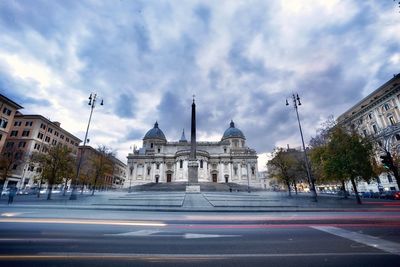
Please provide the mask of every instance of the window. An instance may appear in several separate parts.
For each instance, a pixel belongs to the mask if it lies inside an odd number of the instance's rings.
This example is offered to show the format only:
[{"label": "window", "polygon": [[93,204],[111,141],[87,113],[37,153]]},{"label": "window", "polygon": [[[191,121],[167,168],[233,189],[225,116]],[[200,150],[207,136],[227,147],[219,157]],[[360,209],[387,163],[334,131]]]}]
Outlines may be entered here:
[{"label": "window", "polygon": [[40,173],[42,170],[39,166],[36,170],[37,173]]},{"label": "window", "polygon": [[50,137],[46,136],[45,139],[46,142],[50,142]]},{"label": "window", "polygon": [[183,160],[180,160],[180,168],[183,168]]},{"label": "window", "polygon": [[162,152],[161,151],[160,147],[159,149],[158,147],[158,153]]},{"label": "window", "polygon": [[40,145],[39,144],[35,144],[34,147],[35,150],[40,150]]},{"label": "window", "polygon": [[237,175],[237,166],[235,166],[234,169],[234,175]]},{"label": "window", "polygon": [[226,147],[224,147],[224,153],[228,152],[227,151]]},{"label": "window", "polygon": [[29,136],[30,132],[29,130],[25,130],[22,132],[22,136],[25,137]]},{"label": "window", "polygon": [[378,133],[378,130],[376,125],[371,126],[373,127],[373,130],[375,134]]},{"label": "window", "polygon": [[69,142],[69,138],[67,136],[66,138],[66,142]]},{"label": "window", "polygon": [[53,129],[52,128],[48,128],[48,132],[51,133],[53,132]]},{"label": "window", "polygon": [[28,171],[34,171],[34,167],[35,166],[31,165],[28,167]]},{"label": "window", "polygon": [[387,176],[389,184],[390,183],[394,182],[393,181],[392,177],[389,173]]},{"label": "window", "polygon": [[59,134],[56,130],[54,134],[55,136],[59,136]]},{"label": "window", "polygon": [[400,139],[400,135],[398,134],[396,134],[395,137],[398,142]]},{"label": "window", "polygon": [[33,122],[31,121],[26,121],[25,126],[32,126]]},{"label": "window", "polygon": [[2,134],[0,134],[0,141],[2,138]]},{"label": "window", "polygon": [[0,127],[5,129],[7,127],[8,121],[6,119],[2,118],[0,120]]},{"label": "window", "polygon": [[156,169],[159,169],[160,168],[160,164],[158,162],[156,165]]},{"label": "window", "polygon": [[255,175],[255,167],[251,167],[252,176],[253,175]]},{"label": "window", "polygon": [[14,124],[14,126],[20,126],[21,124],[21,122],[17,121],[15,121]]},{"label": "window", "polygon": [[379,177],[376,177],[376,180],[379,185],[381,182]]},{"label": "window", "polygon": [[18,169],[17,168],[17,164],[14,164],[12,168],[14,170]]},{"label": "window", "polygon": [[14,131],[16,130],[12,131],[11,130],[10,136],[17,136],[18,135],[18,131]]},{"label": "window", "polygon": [[6,147],[7,148],[13,148],[14,144],[14,142],[7,142]]},{"label": "window", "polygon": [[150,147],[153,148],[153,144],[152,142]]},{"label": "window", "polygon": [[370,112],[368,115],[369,120],[370,119],[372,119],[372,114]]},{"label": "window", "polygon": [[391,116],[390,115],[389,120],[391,125],[395,125],[395,121],[393,117]]},{"label": "window", "polygon": [[62,139],[64,139],[64,135],[61,134],[60,137]]},{"label": "window", "polygon": [[20,143],[19,141],[18,147],[21,148],[22,147],[23,149],[26,145],[26,142],[25,141],[21,141]]},{"label": "window", "polygon": [[56,145],[57,143],[57,142],[54,138],[52,141],[52,145]]},{"label": "window", "polygon": [[12,111],[6,107],[4,107],[3,111],[3,115],[4,114],[8,116],[10,116]]},{"label": "window", "polygon": [[39,132],[37,136],[37,138],[42,139],[43,139],[44,134]]},{"label": "window", "polygon": [[366,129],[364,129],[363,132],[364,136],[367,137],[368,133]]},{"label": "window", "polygon": [[147,175],[151,175],[150,174],[151,169],[149,167],[147,170]]},{"label": "window", "polygon": [[41,123],[40,128],[45,130],[46,128],[45,124]]},{"label": "window", "polygon": [[203,168],[203,160],[200,160],[200,168]]},{"label": "window", "polygon": [[390,109],[390,105],[387,103],[385,103],[384,106],[385,111],[389,110]]}]

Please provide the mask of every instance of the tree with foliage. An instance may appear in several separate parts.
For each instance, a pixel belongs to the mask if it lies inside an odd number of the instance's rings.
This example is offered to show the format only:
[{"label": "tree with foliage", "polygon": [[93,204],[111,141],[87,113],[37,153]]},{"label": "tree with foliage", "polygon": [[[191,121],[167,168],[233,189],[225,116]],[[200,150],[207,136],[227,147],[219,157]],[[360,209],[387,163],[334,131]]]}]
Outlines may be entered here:
[{"label": "tree with foliage", "polygon": [[373,163],[374,159],[374,152],[373,145],[370,139],[362,137],[354,132],[349,132],[339,126],[335,126],[329,133],[328,142],[324,145],[319,146],[312,154],[311,158],[314,165],[319,165],[322,176],[327,180],[335,181],[344,183],[350,180],[358,202],[361,205],[361,200],[358,193],[356,182],[359,180],[363,180],[368,182],[376,176]]},{"label": "tree with foliage", "polygon": [[267,167],[269,176],[277,179],[282,182],[287,186],[288,190],[288,195],[291,196],[291,186],[296,180],[296,175],[298,174],[299,168],[298,162],[294,154],[284,150],[283,148],[275,148],[272,154],[273,158],[267,162]]},{"label": "tree with foliage", "polygon": [[103,181],[99,181],[100,178],[104,178],[104,176],[108,173],[112,173],[113,169],[113,163],[111,159],[111,157],[115,155],[114,154],[111,149],[103,145],[101,145],[97,148],[97,152],[91,160],[91,165],[93,169],[94,178],[93,180],[92,195],[94,195],[95,189],[99,186],[99,182],[105,182]]},{"label": "tree with foliage", "polygon": [[53,185],[62,181],[64,177],[68,177],[73,175],[74,166],[75,160],[72,154],[70,149],[65,146],[59,145],[54,145],[56,146],[51,146],[47,153],[42,153],[36,152],[32,154],[32,162],[39,164],[42,170],[41,177],[42,179],[47,181],[48,185],[48,192],[47,199],[50,200],[52,192]]},{"label": "tree with foliage", "polygon": [[7,178],[12,172],[13,168],[14,168],[23,162],[24,152],[24,151],[13,144],[14,145],[6,145],[0,155],[0,198],[2,193],[4,184]]}]

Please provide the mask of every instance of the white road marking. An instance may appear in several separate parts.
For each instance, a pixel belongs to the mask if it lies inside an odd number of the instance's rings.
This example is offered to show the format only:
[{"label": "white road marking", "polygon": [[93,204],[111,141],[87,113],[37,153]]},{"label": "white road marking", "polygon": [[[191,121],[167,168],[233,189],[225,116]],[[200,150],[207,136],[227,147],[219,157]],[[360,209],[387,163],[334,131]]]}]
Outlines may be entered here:
[{"label": "white road marking", "polygon": [[322,231],[354,241],[369,246],[373,247],[392,254],[400,255],[400,244],[394,242],[381,239],[377,237],[372,236],[350,231],[336,227],[330,226],[310,226],[313,228]]},{"label": "white road marking", "polygon": [[113,236],[148,236],[157,233],[161,232],[162,231],[152,230],[140,230],[138,231],[128,232],[116,234],[106,234],[104,235]]},{"label": "white road marking", "polygon": [[191,239],[208,238],[213,238],[230,237],[236,237],[240,235],[226,235],[208,234],[201,234],[185,233],[184,238],[187,239]]}]

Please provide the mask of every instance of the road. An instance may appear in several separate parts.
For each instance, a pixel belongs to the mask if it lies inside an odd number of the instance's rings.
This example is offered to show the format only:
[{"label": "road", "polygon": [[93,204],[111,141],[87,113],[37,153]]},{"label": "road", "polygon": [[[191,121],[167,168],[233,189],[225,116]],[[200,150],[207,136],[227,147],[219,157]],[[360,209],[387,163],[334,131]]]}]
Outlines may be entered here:
[{"label": "road", "polygon": [[395,208],[391,211],[351,212],[257,213],[199,213],[167,212],[139,212],[87,210],[61,210],[10,208],[0,210],[0,266],[189,266],[370,266],[396,266],[400,260],[400,211]]}]

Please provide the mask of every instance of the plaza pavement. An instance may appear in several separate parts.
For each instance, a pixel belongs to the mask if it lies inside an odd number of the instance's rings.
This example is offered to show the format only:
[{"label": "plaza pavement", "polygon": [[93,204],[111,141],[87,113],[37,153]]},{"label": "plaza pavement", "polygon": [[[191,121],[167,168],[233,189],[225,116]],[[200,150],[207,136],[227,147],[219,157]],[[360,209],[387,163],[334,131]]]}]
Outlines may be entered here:
[{"label": "plaza pavement", "polygon": [[52,200],[46,200],[46,195],[42,195],[39,199],[35,196],[16,196],[12,205],[7,204],[8,197],[4,196],[0,199],[0,208],[14,207],[31,208],[68,209],[99,210],[144,211],[205,212],[275,212],[342,211],[371,211],[378,210],[380,211],[400,209],[400,201],[379,200],[371,199],[364,199],[364,204],[358,205],[354,198],[345,199],[338,197],[322,195],[318,197],[318,202],[313,202],[310,194],[301,194],[288,197],[286,192],[274,192],[262,191],[247,193],[249,192],[205,192],[197,193],[175,192],[143,192],[111,191],[107,192],[96,192],[94,197],[89,193],[78,195],[78,200],[69,200],[69,195],[63,196],[59,194],[54,194]]}]

